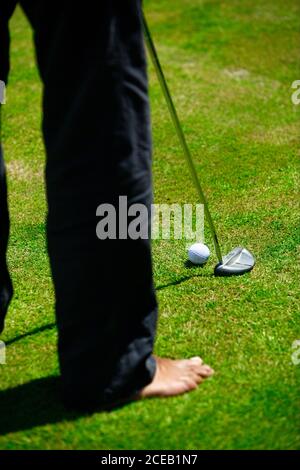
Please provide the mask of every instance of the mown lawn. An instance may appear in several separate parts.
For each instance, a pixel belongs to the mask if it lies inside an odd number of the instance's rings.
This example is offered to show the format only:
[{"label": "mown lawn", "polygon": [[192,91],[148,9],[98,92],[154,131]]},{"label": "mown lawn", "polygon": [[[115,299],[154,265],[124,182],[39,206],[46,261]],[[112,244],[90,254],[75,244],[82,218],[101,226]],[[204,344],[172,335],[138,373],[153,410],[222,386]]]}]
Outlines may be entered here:
[{"label": "mown lawn", "polygon": [[[29,26],[19,9],[11,21],[12,41],[12,65],[7,103],[3,108],[3,138],[9,177],[10,204],[12,221],[9,260],[15,287],[15,294],[2,340],[7,343],[7,364],[0,367],[0,449],[300,449],[300,367],[291,362],[292,343],[300,338],[299,291],[299,167],[300,107],[291,103],[291,83],[300,77],[300,3],[296,0],[160,0],[147,0],[145,4],[146,13],[217,225],[224,252],[239,244],[247,246],[257,256],[257,266],[250,275],[227,279],[213,277],[214,255],[204,269],[186,267],[186,241],[155,241],[153,245],[155,278],[160,306],[160,317],[156,347],[156,354],[178,357],[199,354],[216,370],[215,376],[192,394],[161,401],[157,399],[131,404],[114,412],[83,416],[66,413],[57,400],[58,363],[56,353],[57,334],[54,321],[53,293],[45,244],[44,152],[40,134],[40,110],[41,88],[34,60]],[[154,183],[156,203],[196,203],[197,199],[152,67],[150,73],[154,150]],[[208,231],[207,242],[212,247]]]}]

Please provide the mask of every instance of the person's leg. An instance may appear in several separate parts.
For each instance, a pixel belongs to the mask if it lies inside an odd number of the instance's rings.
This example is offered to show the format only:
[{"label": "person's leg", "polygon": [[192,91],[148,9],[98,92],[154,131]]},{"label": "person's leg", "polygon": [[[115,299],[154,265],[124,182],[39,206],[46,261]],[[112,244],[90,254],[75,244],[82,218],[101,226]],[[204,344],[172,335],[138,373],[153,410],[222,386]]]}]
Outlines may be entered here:
[{"label": "person's leg", "polygon": [[48,206],[47,228],[49,253],[56,295],[56,310],[59,338],[59,353],[64,399],[67,405],[88,409],[115,404],[133,397],[174,394],[190,390],[208,373],[199,362],[160,360],[152,356],[157,317],[157,305],[153,286],[150,244],[150,240],[99,240],[96,236],[96,209],[102,202],[117,205],[119,196],[126,195],[129,204],[142,203],[149,209],[152,199],[151,176],[151,142],[146,69],[140,13],[141,0],[104,0],[100,2],[86,1],[84,5],[68,0],[61,0],[59,6],[50,0],[23,0],[22,5],[34,28],[38,63],[44,84],[43,106],[44,110],[43,128],[47,157],[46,175]]},{"label": "person's leg", "polygon": [[33,26],[38,62],[44,85],[43,107],[44,111],[43,129],[47,156],[46,177],[48,205],[47,229],[48,246],[56,296],[56,310],[59,338],[59,354],[65,404],[92,408],[132,397],[152,380],[157,365],[152,355],[157,315],[157,307],[152,278],[150,240],[99,240],[96,236],[96,209],[102,202],[117,205],[119,195],[126,195],[129,203],[143,203],[149,208],[152,201],[151,176],[151,144],[146,69],[140,19],[140,2],[136,0],[91,2],[87,1],[83,4],[62,0],[58,5],[48,0],[30,1],[23,0],[22,5]]},{"label": "person's leg", "polygon": [[[1,103],[0,106],[0,334],[4,328],[4,322],[8,307],[13,294],[12,284],[8,270],[6,256],[9,233],[9,216],[7,198],[6,174],[2,148],[2,135],[1,131],[2,117]],[[8,22],[14,10],[16,4],[16,0],[2,0],[0,8],[0,45],[1,49],[0,54],[0,79],[5,85],[7,82],[9,67],[9,39]]]},{"label": "person's leg", "polygon": [[1,145],[0,146],[0,333],[3,331],[5,318],[13,293],[12,283],[9,274],[7,264],[6,255],[9,233],[9,216],[7,200],[6,174]]}]

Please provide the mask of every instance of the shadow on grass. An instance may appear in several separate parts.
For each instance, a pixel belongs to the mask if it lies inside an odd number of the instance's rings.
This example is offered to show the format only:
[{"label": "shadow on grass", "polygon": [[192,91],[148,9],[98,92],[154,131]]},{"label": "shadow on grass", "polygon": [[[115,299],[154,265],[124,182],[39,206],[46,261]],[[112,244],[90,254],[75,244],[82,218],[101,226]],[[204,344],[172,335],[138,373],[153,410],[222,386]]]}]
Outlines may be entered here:
[{"label": "shadow on grass", "polygon": [[[173,281],[166,284],[162,285],[156,287],[156,291],[157,291],[173,286],[179,285],[187,281],[198,277],[201,278],[209,278],[214,277],[214,274],[212,273],[205,273],[201,274],[197,274],[189,276],[185,276],[179,279]],[[191,265],[188,265],[189,262],[186,262],[186,267],[190,268],[194,267],[196,266],[191,263]]]},{"label": "shadow on grass", "polygon": [[206,265],[206,263],[201,264],[197,265],[196,265],[189,260],[186,260],[184,263],[185,268],[189,269],[194,268],[199,269],[203,269]]},{"label": "shadow on grass", "polygon": [[28,332],[11,339],[5,342],[6,346],[8,346],[25,338],[28,337],[53,329],[56,327],[56,323],[51,323],[34,329]]},{"label": "shadow on grass", "polygon": [[79,413],[67,411],[60,402],[60,378],[55,376],[38,379],[0,392],[0,435],[26,430],[39,426],[59,422],[63,420],[73,420],[79,417]]},{"label": "shadow on grass", "polygon": [[[17,386],[13,388],[0,391],[0,435],[27,430],[40,426],[57,423],[63,421],[72,421],[91,413],[77,412],[66,410],[61,402],[60,391],[60,378],[56,376],[33,380],[33,381]],[[6,347],[23,339],[55,328],[56,323],[51,323],[46,325],[36,328],[28,332],[6,341]],[[158,286],[155,290],[160,290],[172,286],[178,285],[191,279],[197,277],[210,277],[214,275],[205,273],[182,277],[165,285]],[[122,408],[126,403],[118,405]],[[192,264],[185,267],[195,267]],[[97,410],[107,412],[112,410]]]}]

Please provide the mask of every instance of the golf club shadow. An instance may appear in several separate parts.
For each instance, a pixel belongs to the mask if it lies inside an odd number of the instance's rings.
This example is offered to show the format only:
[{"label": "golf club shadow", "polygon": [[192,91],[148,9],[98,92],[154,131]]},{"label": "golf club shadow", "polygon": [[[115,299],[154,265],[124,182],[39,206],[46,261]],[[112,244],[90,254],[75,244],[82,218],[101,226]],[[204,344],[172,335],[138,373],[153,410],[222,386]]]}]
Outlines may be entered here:
[{"label": "golf club shadow", "polygon": [[[166,284],[162,285],[156,287],[156,291],[158,291],[172,286],[179,285],[187,281],[197,277],[202,278],[209,278],[214,277],[214,274],[212,273],[205,273],[201,274],[197,274],[188,276],[185,276],[180,279],[170,282]],[[195,265],[191,265],[194,267],[195,267]]]},{"label": "golf club shadow", "polygon": [[28,332],[15,337],[9,340],[5,341],[6,346],[8,346],[25,338],[53,329],[56,327],[56,323],[51,323],[34,329]]}]

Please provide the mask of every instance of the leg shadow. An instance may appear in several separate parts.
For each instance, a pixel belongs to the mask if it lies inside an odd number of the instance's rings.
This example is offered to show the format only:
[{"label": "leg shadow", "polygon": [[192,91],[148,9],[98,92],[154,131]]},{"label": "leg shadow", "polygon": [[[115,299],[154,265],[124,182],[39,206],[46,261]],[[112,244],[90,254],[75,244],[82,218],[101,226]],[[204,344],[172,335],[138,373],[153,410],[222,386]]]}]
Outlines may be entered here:
[{"label": "leg shadow", "polygon": [[38,379],[28,383],[9,389],[0,392],[0,435],[31,429],[37,426],[59,422],[63,420],[75,420],[80,414],[76,412],[68,411],[64,408],[60,401],[60,381],[59,377],[48,377],[46,378]]},{"label": "leg shadow", "polygon": [[69,410],[64,407],[61,400],[60,377],[54,376],[34,380],[28,383],[6,390],[0,391],[0,436],[16,432],[30,429],[48,424],[52,424],[64,421],[72,421],[84,416],[89,416],[95,413],[110,413],[135,402],[134,397],[117,401],[113,403],[94,405],[90,407],[88,402],[82,410]]}]

